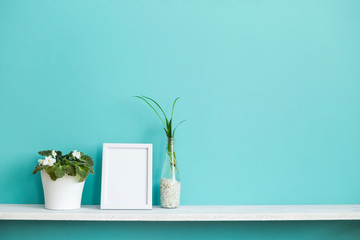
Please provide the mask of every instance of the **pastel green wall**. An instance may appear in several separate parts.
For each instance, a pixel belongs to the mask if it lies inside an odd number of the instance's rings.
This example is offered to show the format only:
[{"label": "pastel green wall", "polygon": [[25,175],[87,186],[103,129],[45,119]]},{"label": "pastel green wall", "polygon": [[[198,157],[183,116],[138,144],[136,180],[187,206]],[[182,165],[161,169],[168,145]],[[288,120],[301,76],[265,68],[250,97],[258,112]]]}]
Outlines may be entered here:
[{"label": "pastel green wall", "polygon": [[[43,203],[40,176],[30,175],[38,157],[36,152],[43,149],[82,150],[95,158],[97,172],[88,178],[84,189],[83,204],[99,204],[102,142],[137,143],[154,143],[154,203],[159,204],[159,178],[164,155],[165,137],[159,121],[147,106],[132,96],[141,94],[154,97],[169,110],[171,101],[177,96],[181,97],[175,113],[176,120],[189,119],[177,132],[176,144],[182,180],[182,204],[359,204],[360,160],[360,2],[355,0],[318,1],[178,0],[126,0],[108,1],[69,0],[65,1],[15,0],[0,0],[0,110],[1,114],[0,135],[1,156],[0,165],[0,203]],[[176,232],[189,227],[183,234],[206,234],[208,227],[227,230],[225,236],[247,236],[253,239],[269,239],[266,234],[252,233],[251,226],[273,235],[278,239],[331,239],[342,239],[330,229],[351,229],[358,222],[311,223],[200,223],[194,225],[184,224],[169,224],[169,231]],[[97,232],[104,228],[116,235],[115,226],[149,230],[154,236],[163,231],[161,224],[117,223],[88,223]],[[0,236],[11,238],[13,234],[4,230],[21,226],[29,231],[39,223],[11,222],[0,222]],[[46,223],[50,230],[62,225],[82,236],[87,235],[84,223],[77,223],[79,231],[65,223]],[[349,231],[346,239],[356,239],[360,231]],[[277,233],[287,226],[293,226],[283,235]],[[299,235],[298,228],[306,232]]]}]

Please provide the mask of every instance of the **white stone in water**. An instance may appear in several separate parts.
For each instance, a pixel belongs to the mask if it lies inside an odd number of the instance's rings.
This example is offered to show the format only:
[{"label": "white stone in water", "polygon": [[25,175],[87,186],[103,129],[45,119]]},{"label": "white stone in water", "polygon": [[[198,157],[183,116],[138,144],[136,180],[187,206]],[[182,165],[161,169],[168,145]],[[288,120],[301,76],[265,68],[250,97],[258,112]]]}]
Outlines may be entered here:
[{"label": "white stone in water", "polygon": [[161,178],[160,183],[160,184],[161,206],[167,208],[176,208],[179,206],[180,202],[180,186],[181,188],[180,182],[175,180],[176,179],[171,179]]}]

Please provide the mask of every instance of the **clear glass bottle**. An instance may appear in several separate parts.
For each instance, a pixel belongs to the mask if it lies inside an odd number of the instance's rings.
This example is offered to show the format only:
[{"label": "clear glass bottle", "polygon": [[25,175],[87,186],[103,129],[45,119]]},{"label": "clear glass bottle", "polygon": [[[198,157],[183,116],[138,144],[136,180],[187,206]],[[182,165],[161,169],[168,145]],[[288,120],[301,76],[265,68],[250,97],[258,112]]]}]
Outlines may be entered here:
[{"label": "clear glass bottle", "polygon": [[177,208],[180,203],[180,191],[181,187],[178,166],[174,149],[174,139],[169,137],[167,147],[167,152],[162,171],[160,183],[161,207],[166,208]]}]

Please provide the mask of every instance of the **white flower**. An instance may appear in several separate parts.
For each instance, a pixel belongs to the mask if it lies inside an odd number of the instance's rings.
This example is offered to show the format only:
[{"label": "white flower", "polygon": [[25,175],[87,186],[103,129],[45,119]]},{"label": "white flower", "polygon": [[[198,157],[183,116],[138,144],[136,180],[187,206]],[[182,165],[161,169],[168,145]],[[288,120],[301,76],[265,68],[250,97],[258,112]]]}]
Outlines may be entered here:
[{"label": "white flower", "polygon": [[80,159],[81,155],[81,153],[79,152],[76,151],[78,150],[74,150],[72,154],[74,158]]},{"label": "white flower", "polygon": [[55,150],[52,150],[52,154],[53,158],[56,158],[57,154]]},{"label": "white flower", "polygon": [[44,165],[53,166],[53,165],[56,161],[57,160],[49,156],[47,157],[44,158],[46,159],[40,159],[38,160],[39,164]]},{"label": "white flower", "polygon": [[45,161],[47,164],[42,164],[44,165],[53,166],[53,165],[56,161],[57,160],[51,157],[47,157],[46,156]]},{"label": "white flower", "polygon": [[45,161],[47,164],[44,165],[54,166],[53,165],[56,161],[57,160],[51,157],[47,157],[46,156]]}]

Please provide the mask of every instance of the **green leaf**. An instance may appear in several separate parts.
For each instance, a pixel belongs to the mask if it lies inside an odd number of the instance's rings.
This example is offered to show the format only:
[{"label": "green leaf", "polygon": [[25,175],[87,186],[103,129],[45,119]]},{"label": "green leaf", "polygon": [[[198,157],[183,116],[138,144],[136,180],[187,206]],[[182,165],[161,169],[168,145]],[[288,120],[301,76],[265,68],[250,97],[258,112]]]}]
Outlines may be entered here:
[{"label": "green leaf", "polygon": [[87,165],[92,166],[94,165],[94,163],[91,157],[87,155],[82,155],[82,158],[80,159],[81,161],[86,163]]},{"label": "green leaf", "polygon": [[71,176],[76,176],[76,172],[75,167],[74,165],[63,165],[63,169],[65,174]]},{"label": "green leaf", "polygon": [[172,138],[171,134],[172,132],[172,120],[171,118],[169,122],[167,122],[167,132],[169,133],[168,136],[168,137]]},{"label": "green leaf", "polygon": [[65,172],[62,165],[58,164],[54,164],[54,173],[57,178],[62,178],[65,174]]},{"label": "green leaf", "polygon": [[135,97],[143,100],[144,101],[150,106],[160,119],[165,126],[165,124],[163,120],[160,116],[159,114],[151,104],[144,98],[140,96],[135,96]]},{"label": "green leaf", "polygon": [[76,174],[77,178],[78,176],[79,182],[83,182],[87,177],[90,171],[90,167],[85,165],[73,165],[75,166]]},{"label": "green leaf", "polygon": [[169,133],[166,128],[163,128],[167,136],[169,136]]},{"label": "green leaf", "polygon": [[175,132],[175,131],[179,125],[186,121],[187,120],[184,120],[179,123],[177,125],[174,129],[173,132],[173,134],[172,134],[174,138]]},{"label": "green leaf", "polygon": [[55,171],[55,167],[53,166],[51,166],[45,169],[46,173],[48,173],[50,177],[54,182],[57,178],[54,172]]},{"label": "green leaf", "polygon": [[72,155],[73,151],[70,152],[66,155],[68,160],[76,160],[74,156]]},{"label": "green leaf", "polygon": [[171,115],[171,119],[173,119],[173,115],[174,109],[176,102],[179,98],[178,96],[174,101],[173,103]]},{"label": "green leaf", "polygon": [[158,107],[162,112],[166,120],[167,120],[166,114],[165,113],[161,107],[156,101],[149,97],[143,96],[142,97],[150,100],[158,106]]},{"label": "green leaf", "polygon": [[40,171],[45,169],[49,166],[45,165],[38,164],[37,166],[36,164],[35,170],[34,168],[33,174],[35,174]]},{"label": "green leaf", "polygon": [[37,152],[40,154],[38,155],[45,156],[51,156],[52,154],[52,150],[44,150],[46,151],[41,151]]},{"label": "green leaf", "polygon": [[169,129],[171,129],[171,119],[169,122],[168,119],[166,119],[166,127],[169,132]]}]

